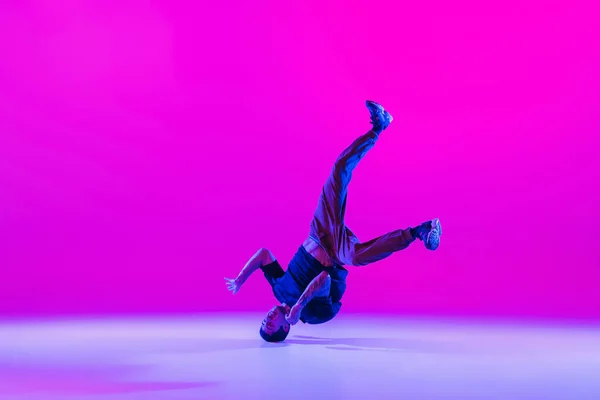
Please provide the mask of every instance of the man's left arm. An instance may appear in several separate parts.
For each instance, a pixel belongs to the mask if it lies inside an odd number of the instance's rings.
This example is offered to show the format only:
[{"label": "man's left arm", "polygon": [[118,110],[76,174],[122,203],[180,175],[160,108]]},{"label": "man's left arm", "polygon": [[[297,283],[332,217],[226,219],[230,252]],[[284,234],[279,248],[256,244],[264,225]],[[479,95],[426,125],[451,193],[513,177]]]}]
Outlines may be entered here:
[{"label": "man's left arm", "polygon": [[313,279],[295,304],[290,310],[287,316],[286,314],[286,319],[291,325],[295,325],[299,321],[303,308],[317,295],[321,293],[331,285],[331,279],[329,275],[326,271],[322,271],[318,276]]}]

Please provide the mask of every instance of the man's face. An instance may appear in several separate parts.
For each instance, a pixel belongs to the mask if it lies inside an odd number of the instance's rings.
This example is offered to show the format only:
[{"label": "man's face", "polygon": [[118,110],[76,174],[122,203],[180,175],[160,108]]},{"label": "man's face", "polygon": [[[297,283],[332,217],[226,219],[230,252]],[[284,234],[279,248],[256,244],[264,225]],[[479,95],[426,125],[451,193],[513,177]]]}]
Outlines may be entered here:
[{"label": "man's face", "polygon": [[284,304],[282,305],[276,306],[271,309],[263,320],[262,323],[262,327],[263,331],[269,335],[276,333],[282,326],[285,332],[289,332],[290,326],[285,317],[286,313],[288,313],[290,308]]}]

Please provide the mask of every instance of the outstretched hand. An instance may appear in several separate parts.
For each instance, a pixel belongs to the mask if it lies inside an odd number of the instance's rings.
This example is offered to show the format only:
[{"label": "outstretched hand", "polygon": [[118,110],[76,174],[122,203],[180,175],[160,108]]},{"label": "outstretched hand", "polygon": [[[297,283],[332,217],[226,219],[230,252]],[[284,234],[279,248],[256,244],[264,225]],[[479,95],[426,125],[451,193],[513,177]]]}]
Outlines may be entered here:
[{"label": "outstretched hand", "polygon": [[299,321],[301,315],[302,309],[298,304],[295,304],[290,310],[286,316],[286,319],[289,324],[293,326],[294,325]]},{"label": "outstretched hand", "polygon": [[238,284],[237,280],[236,279],[224,278],[225,279],[228,290],[232,292],[235,295],[239,290],[241,286],[241,284]]}]

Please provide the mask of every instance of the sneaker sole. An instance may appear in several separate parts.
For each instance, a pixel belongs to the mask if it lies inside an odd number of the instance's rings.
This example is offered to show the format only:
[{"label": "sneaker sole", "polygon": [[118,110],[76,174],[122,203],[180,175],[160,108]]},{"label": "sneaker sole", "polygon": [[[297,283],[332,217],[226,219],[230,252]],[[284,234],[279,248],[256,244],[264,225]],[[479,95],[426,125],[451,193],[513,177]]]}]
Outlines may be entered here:
[{"label": "sneaker sole", "polygon": [[442,228],[440,220],[437,217],[435,220],[434,218],[432,225],[433,225],[433,229],[438,231],[441,236],[442,232]]},{"label": "sneaker sole", "polygon": [[440,220],[436,218],[432,222],[432,229],[429,233],[427,237],[426,244],[426,248],[429,250],[435,250],[439,247],[440,243],[440,237],[442,233],[442,229],[441,225]]}]

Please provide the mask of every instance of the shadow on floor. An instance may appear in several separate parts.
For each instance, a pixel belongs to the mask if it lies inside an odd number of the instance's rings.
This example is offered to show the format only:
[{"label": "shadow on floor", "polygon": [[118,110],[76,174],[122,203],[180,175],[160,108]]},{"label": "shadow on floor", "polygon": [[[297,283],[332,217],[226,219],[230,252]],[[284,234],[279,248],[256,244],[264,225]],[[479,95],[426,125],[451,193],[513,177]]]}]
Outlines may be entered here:
[{"label": "shadow on floor", "polygon": [[354,351],[386,351],[409,352],[434,353],[450,353],[465,352],[466,348],[461,348],[455,343],[412,340],[392,338],[325,338],[319,337],[295,335],[284,342],[289,345],[319,345],[331,350]]}]

